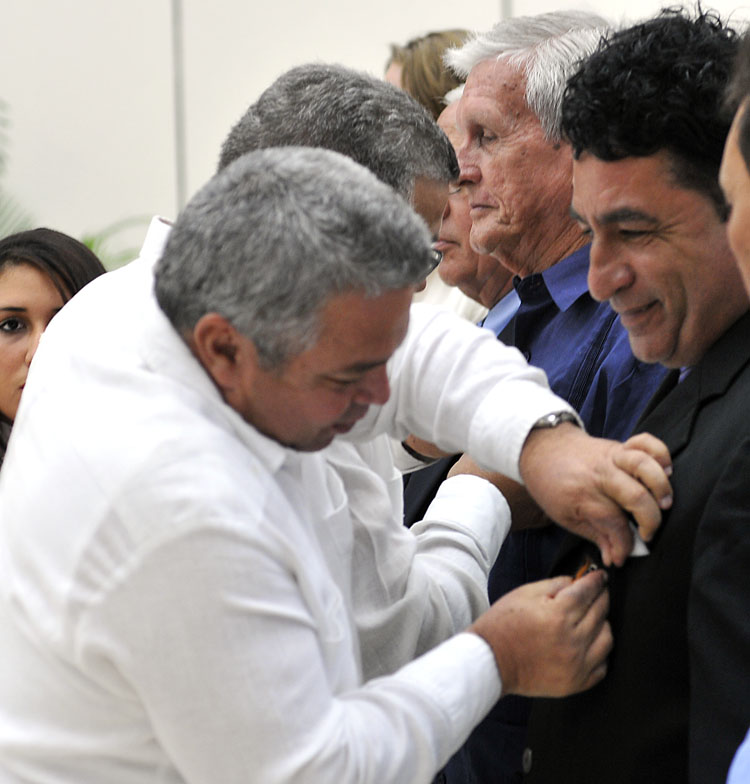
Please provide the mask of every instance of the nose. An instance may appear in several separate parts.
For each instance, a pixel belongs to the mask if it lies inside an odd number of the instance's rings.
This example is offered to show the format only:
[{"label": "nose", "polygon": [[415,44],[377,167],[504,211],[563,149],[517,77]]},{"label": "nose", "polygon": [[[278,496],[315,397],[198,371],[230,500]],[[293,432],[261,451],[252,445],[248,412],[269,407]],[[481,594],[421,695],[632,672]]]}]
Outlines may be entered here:
[{"label": "nose", "polygon": [[611,252],[603,241],[594,238],[591,246],[588,276],[588,287],[592,297],[598,301],[610,300],[616,293],[632,284],[633,280],[633,274],[629,265],[624,259],[621,252]]},{"label": "nose", "polygon": [[25,363],[28,368],[37,350],[41,336],[44,330],[42,329],[34,329],[29,336],[29,338],[25,354]]},{"label": "nose", "polygon": [[467,142],[461,145],[457,151],[457,157],[460,169],[458,185],[472,184],[477,183],[481,177],[481,172],[479,167],[476,162],[474,153]]},{"label": "nose", "polygon": [[480,167],[471,161],[461,164],[459,179],[459,184],[463,186],[477,184],[481,178],[481,172]]},{"label": "nose", "polygon": [[353,402],[364,405],[369,405],[373,404],[382,405],[386,403],[390,396],[390,386],[385,365],[381,365],[368,371],[358,386],[354,396]]}]

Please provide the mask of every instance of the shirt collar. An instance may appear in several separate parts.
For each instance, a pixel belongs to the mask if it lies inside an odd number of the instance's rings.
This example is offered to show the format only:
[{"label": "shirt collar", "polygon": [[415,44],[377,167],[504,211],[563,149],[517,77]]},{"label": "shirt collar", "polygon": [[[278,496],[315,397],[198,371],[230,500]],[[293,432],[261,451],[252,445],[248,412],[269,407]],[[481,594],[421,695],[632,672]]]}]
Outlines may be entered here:
[{"label": "shirt collar", "polygon": [[565,311],[569,308],[583,295],[588,293],[587,277],[588,273],[590,244],[587,244],[543,272],[542,276],[550,295],[560,311]]},{"label": "shirt collar", "polygon": [[151,220],[144,242],[139,255],[140,259],[147,259],[151,267],[161,257],[172,228],[172,223],[168,220],[160,216],[155,216]]}]

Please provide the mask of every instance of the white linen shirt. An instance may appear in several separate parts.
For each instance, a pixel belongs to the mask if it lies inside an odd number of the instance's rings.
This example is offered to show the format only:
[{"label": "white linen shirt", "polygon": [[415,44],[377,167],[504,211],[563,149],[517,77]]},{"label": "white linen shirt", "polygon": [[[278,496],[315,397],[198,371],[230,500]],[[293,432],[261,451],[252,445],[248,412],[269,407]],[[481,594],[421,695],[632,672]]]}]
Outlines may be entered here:
[{"label": "white linen shirt", "polygon": [[[323,453],[298,453],[264,437],[231,409],[155,304],[148,250],[142,259],[87,286],[56,317],[41,342],[24,393],[0,481],[0,781],[60,783],[211,782],[428,782],[500,695],[501,685],[491,649],[475,634],[460,634],[390,675],[363,682],[351,586],[370,577],[354,570],[353,527],[343,481]],[[449,449],[466,448],[489,466],[516,476],[520,449],[532,423],[546,412],[570,408],[546,390],[543,376],[485,334],[437,312],[414,313],[406,341],[391,361],[392,399],[355,428],[362,439],[386,430],[400,436],[412,431]],[[484,378],[466,382],[467,372]]]}]

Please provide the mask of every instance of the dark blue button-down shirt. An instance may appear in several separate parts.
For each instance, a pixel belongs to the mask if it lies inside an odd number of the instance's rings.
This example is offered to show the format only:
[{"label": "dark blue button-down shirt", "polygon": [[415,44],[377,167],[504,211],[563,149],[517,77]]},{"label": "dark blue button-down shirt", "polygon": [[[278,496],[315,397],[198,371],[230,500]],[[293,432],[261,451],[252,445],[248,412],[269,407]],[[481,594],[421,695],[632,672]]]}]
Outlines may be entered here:
[{"label": "dark blue button-down shirt", "polygon": [[668,371],[658,365],[647,365],[633,358],[626,330],[608,304],[596,302],[588,293],[587,280],[590,246],[587,245],[544,272],[516,280],[515,285],[521,304],[515,318],[511,342],[525,354],[530,363],[545,370],[552,390],[578,410],[589,434],[622,440],[629,435],[641,411]]}]

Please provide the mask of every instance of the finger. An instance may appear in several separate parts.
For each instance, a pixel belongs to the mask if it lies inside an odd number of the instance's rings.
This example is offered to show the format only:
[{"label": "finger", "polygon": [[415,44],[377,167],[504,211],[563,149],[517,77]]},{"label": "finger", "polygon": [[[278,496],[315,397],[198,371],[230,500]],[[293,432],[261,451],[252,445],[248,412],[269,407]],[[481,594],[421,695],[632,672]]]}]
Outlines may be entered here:
[{"label": "finger", "polygon": [[584,681],[580,691],[585,691],[591,688],[605,678],[607,671],[607,663],[606,660],[592,670]]},{"label": "finger", "polygon": [[560,591],[574,582],[570,576],[557,576],[557,577],[545,579],[529,585],[536,585],[549,598],[555,598]]},{"label": "finger", "polygon": [[573,579],[569,576],[563,575],[527,583],[515,589],[512,593],[519,591],[524,591],[528,600],[548,598],[546,599],[554,599],[560,591],[573,582]]},{"label": "finger", "polygon": [[614,458],[615,465],[630,474],[646,487],[657,501],[661,509],[668,509],[672,502],[672,488],[665,468],[659,461],[640,449],[631,448],[626,445],[624,449],[615,453]]},{"label": "finger", "polygon": [[576,532],[596,544],[601,552],[603,564],[608,567],[614,564],[620,566],[624,563],[632,548],[633,539],[626,514],[615,504],[611,503],[608,517],[599,516],[595,521],[583,521]]},{"label": "finger", "polygon": [[[638,458],[629,462],[627,470],[613,463],[612,468],[602,479],[602,490],[625,511],[630,513],[637,526],[650,538],[661,522],[661,510],[656,500],[649,489],[637,479],[629,474]],[[621,556],[623,546],[632,546],[632,537],[627,522],[627,515],[621,512],[616,519],[616,529],[610,532],[616,536],[614,542]],[[620,454],[616,460],[629,461]],[[618,556],[613,553],[613,560],[618,561]],[[600,525],[602,519],[597,519],[595,524]]]},{"label": "finger", "polygon": [[630,512],[638,526],[640,533],[645,542],[650,540],[661,522],[661,510],[669,508],[672,502],[672,491],[671,486],[662,466],[650,456],[639,450],[625,449],[618,451],[614,457],[615,466],[628,476],[619,478],[623,500],[621,505]]},{"label": "finger", "polygon": [[672,460],[668,448],[664,442],[649,433],[640,433],[627,439],[624,445],[629,448],[641,449],[646,452],[662,466],[667,474],[670,475],[672,470]]},{"label": "finger", "polygon": [[563,608],[568,614],[572,622],[577,625],[583,620],[593,605],[605,590],[607,575],[604,570],[595,570],[561,588],[556,595],[555,600],[564,604]]},{"label": "finger", "polygon": [[603,590],[594,600],[588,608],[586,612],[580,619],[576,625],[583,638],[593,640],[600,632],[603,625],[605,624],[609,610],[609,591]]},{"label": "finger", "polygon": [[609,623],[604,623],[599,633],[587,652],[583,669],[582,690],[590,688],[604,678],[607,671],[607,659],[613,647],[613,639]]}]

